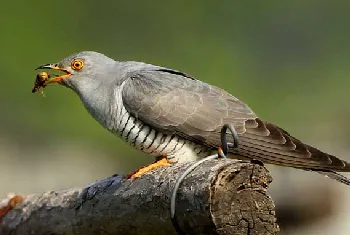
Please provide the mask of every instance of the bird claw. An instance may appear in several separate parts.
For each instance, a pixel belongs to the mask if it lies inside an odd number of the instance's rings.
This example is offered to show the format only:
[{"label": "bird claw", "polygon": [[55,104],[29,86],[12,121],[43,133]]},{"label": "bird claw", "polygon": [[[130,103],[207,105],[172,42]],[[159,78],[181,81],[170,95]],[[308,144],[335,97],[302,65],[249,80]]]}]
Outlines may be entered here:
[{"label": "bird claw", "polygon": [[162,158],[151,164],[141,168],[134,172],[127,174],[126,178],[129,179],[135,179],[140,177],[144,174],[156,168],[161,167],[167,166],[171,165],[167,158],[165,157]]}]

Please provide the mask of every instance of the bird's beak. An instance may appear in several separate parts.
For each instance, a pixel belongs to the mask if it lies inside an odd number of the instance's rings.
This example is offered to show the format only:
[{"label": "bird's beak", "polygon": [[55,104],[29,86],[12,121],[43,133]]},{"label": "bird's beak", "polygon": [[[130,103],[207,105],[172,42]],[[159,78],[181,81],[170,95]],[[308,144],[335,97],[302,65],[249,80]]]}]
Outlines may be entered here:
[{"label": "bird's beak", "polygon": [[64,72],[66,74],[61,75],[57,75],[46,81],[45,81],[44,85],[47,85],[51,83],[61,83],[62,80],[66,79],[71,76],[71,73],[67,70],[59,67],[58,64],[44,64],[46,65],[42,65],[36,68],[35,70],[44,69],[50,69]]}]

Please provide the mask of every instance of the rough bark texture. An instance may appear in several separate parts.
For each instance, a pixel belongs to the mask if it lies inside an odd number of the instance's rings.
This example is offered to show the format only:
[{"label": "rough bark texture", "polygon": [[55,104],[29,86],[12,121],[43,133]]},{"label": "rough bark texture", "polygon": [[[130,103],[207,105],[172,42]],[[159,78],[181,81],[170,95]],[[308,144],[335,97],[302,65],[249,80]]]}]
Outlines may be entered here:
[{"label": "rough bark texture", "polygon": [[[170,220],[170,198],[176,180],[191,163],[187,163],[157,169],[135,180],[125,180],[123,176],[115,176],[99,181],[81,189],[77,188],[68,190],[47,192],[39,195],[30,195],[25,198],[24,202],[10,211],[2,220],[0,228],[0,234],[22,235],[33,234],[131,234],[149,235],[164,234],[177,234]],[[206,162],[189,174],[181,185],[178,194],[176,208],[176,218],[181,229],[187,234],[276,234],[278,230],[275,215],[273,202],[266,192],[268,185],[272,180],[266,169],[262,166],[245,162],[238,162],[228,159],[219,159]]]}]

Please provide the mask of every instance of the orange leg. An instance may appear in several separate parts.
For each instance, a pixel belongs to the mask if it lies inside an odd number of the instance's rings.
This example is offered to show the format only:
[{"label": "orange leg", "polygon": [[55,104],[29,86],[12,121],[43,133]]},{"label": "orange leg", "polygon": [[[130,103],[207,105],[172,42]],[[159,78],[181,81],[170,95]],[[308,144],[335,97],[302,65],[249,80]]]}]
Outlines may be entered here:
[{"label": "orange leg", "polygon": [[221,147],[218,147],[218,155],[221,157],[225,158],[226,156],[223,151]]},{"label": "orange leg", "polygon": [[133,179],[141,177],[144,173],[148,172],[158,167],[162,167],[171,165],[171,164],[166,157],[164,157],[147,166],[141,168],[134,172],[130,173],[125,177],[128,179]]}]

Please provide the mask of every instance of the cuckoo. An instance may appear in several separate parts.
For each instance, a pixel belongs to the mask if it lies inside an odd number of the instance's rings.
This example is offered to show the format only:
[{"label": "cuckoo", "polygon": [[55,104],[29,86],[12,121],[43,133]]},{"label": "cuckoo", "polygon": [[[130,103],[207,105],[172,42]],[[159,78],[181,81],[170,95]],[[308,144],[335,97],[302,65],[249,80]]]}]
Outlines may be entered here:
[{"label": "cuckoo", "polygon": [[85,51],[70,56],[57,63],[41,65],[36,69],[49,69],[53,71],[60,71],[60,75],[51,75],[39,85],[43,87],[53,83],[57,83],[73,90],[80,98],[87,111],[105,128],[120,137],[134,147],[157,158],[157,162],[137,171],[134,175],[136,178],[152,168],[182,162],[198,160],[216,152],[220,144],[220,129],[225,124],[232,124],[239,138],[239,146],[235,148],[230,148],[228,157],[244,159],[254,159],[265,163],[291,167],[318,172],[344,183],[350,185],[350,180],[336,172],[350,172],[350,164],[345,161],[317,149],[300,141],[281,128],[272,123],[260,119],[246,104],[224,90],[201,81],[185,73],[172,69],[140,62],[129,61],[123,62],[115,60],[97,52]]}]

